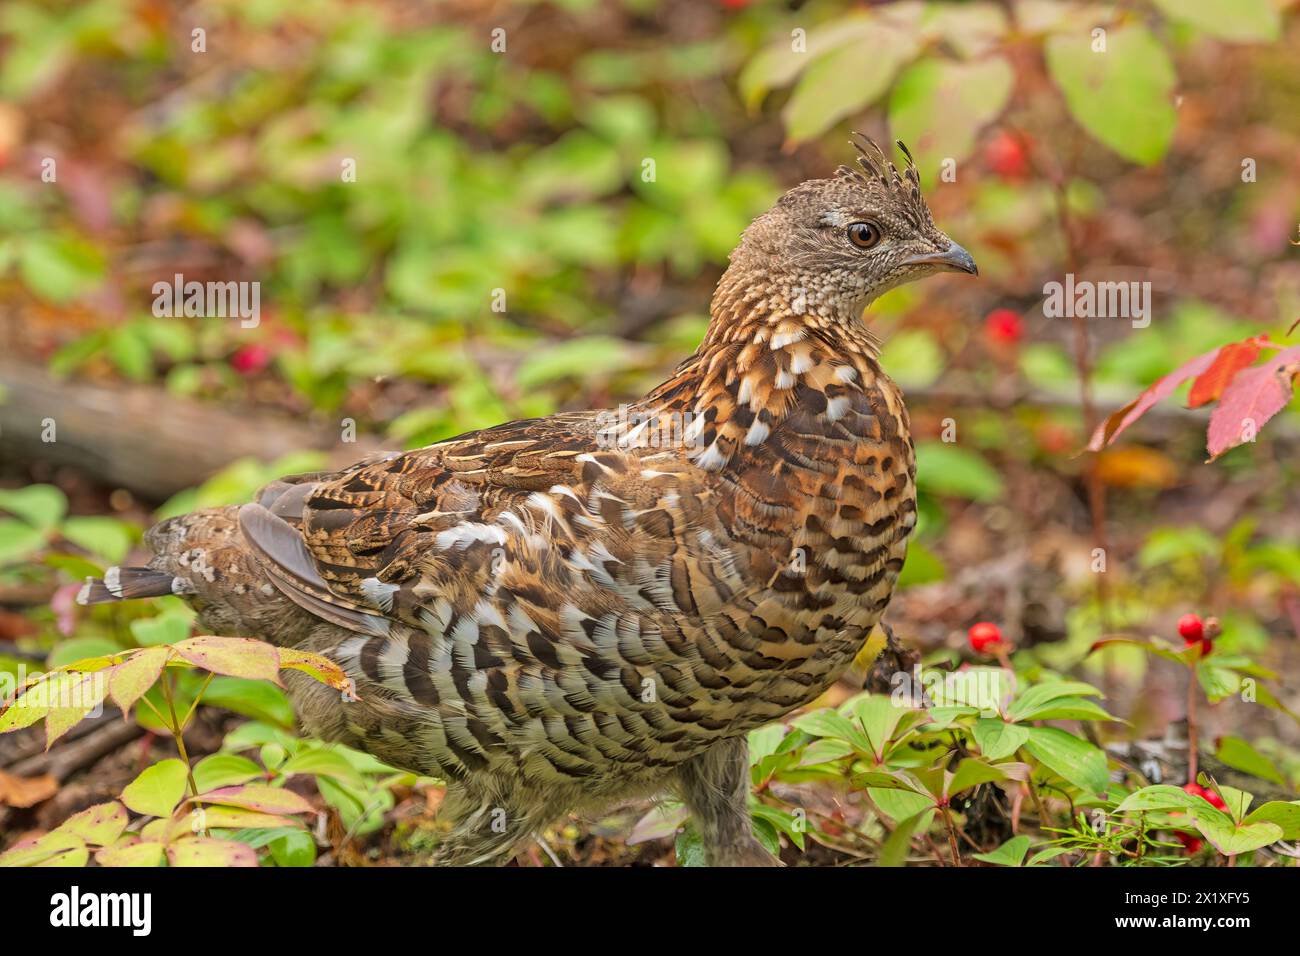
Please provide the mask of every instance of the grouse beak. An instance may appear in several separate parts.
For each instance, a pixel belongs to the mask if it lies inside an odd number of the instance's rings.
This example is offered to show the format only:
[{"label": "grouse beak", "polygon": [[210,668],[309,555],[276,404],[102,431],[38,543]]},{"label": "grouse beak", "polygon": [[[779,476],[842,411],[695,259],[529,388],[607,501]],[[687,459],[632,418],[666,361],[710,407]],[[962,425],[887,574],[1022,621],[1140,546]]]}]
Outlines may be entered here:
[{"label": "grouse beak", "polygon": [[963,247],[953,241],[944,252],[928,253],[912,257],[903,261],[902,265],[929,265],[944,270],[957,271],[978,276],[978,268],[969,252]]}]

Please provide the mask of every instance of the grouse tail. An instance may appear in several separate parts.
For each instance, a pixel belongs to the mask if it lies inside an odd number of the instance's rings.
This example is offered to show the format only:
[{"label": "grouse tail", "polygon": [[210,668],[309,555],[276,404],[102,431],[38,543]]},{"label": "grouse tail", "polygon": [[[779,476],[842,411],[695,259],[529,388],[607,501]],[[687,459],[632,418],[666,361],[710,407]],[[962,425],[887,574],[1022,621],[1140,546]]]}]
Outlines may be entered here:
[{"label": "grouse tail", "polygon": [[190,593],[192,586],[188,581],[163,572],[144,567],[115,567],[107,568],[102,578],[88,577],[77,595],[76,602],[81,605],[89,605],[169,595]]}]

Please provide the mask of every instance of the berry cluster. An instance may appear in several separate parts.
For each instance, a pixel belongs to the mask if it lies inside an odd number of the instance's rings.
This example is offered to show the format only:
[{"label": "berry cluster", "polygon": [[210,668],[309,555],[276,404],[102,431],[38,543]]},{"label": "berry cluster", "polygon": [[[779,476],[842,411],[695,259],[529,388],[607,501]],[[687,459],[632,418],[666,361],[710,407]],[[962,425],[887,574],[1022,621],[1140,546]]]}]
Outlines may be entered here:
[{"label": "berry cluster", "polygon": [[1201,617],[1194,613],[1187,613],[1178,620],[1178,631],[1188,647],[1199,644],[1202,656],[1208,656],[1213,649],[1213,640],[1221,633],[1221,629],[1216,618],[1211,617],[1203,621]]}]

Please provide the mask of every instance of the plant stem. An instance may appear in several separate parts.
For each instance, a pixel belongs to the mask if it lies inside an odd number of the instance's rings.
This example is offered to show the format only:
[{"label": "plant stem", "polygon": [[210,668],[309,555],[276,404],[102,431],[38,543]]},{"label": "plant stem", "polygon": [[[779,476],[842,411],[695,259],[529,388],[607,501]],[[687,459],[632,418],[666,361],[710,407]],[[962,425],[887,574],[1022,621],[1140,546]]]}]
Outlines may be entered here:
[{"label": "plant stem", "polygon": [[1188,783],[1196,782],[1198,767],[1198,749],[1196,711],[1197,707],[1197,682],[1194,664],[1188,668],[1187,726],[1188,768]]},{"label": "plant stem", "polygon": [[199,690],[191,704],[181,725],[182,732],[188,727],[197,709],[199,702],[214,676],[214,672],[209,672],[203,684]]},{"label": "plant stem", "polygon": [[[1035,157],[1053,185],[1057,218],[1065,248],[1066,272],[1076,272],[1079,260],[1077,240],[1067,192],[1068,176],[1065,169],[1040,152]],[[1092,385],[1092,369],[1089,353],[1089,338],[1086,320],[1076,315],[1072,320],[1075,342],[1074,358],[1079,380],[1079,394],[1084,430],[1084,441],[1089,442],[1097,424]],[[1103,560],[1108,559],[1109,553],[1106,529],[1106,511],[1105,490],[1096,467],[1089,466],[1083,471],[1095,546],[1102,550]],[[1095,582],[1100,622],[1103,632],[1110,631],[1109,593],[1104,573],[1097,573]]]},{"label": "plant stem", "polygon": [[959,867],[963,865],[961,860],[956,831],[948,806],[942,806],[941,810],[948,833],[950,848],[953,861],[953,865]]},{"label": "plant stem", "polygon": [[[1038,815],[1038,825],[1041,830],[1051,823],[1032,780],[1032,775],[1023,782],[1031,797]],[[1026,763],[1030,763],[1029,755],[1022,749],[1018,753],[1019,758]]]},{"label": "plant stem", "polygon": [[171,675],[164,673],[161,685],[163,695],[166,702],[171,721],[169,728],[173,734],[177,747],[179,755],[186,765],[186,774],[191,796],[197,798],[199,793],[183,738],[182,725],[178,719],[174,704]]}]

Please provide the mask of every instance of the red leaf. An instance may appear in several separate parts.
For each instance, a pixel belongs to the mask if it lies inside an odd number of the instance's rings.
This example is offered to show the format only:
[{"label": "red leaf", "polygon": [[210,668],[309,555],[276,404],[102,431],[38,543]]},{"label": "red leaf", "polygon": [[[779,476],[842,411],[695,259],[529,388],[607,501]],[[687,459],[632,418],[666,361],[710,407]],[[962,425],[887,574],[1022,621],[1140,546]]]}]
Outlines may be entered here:
[{"label": "red leaf", "polygon": [[1096,429],[1088,445],[1089,450],[1098,451],[1112,442],[1120,434],[1158,402],[1167,397],[1186,380],[1203,374],[1213,364],[1219,349],[1196,357],[1157,381],[1132,402],[1108,416]]},{"label": "red leaf", "polygon": [[1225,390],[1210,419],[1207,435],[1207,449],[1212,459],[1254,437],[1262,426],[1285,406],[1292,397],[1292,380],[1300,370],[1300,345],[1282,350],[1260,366],[1241,372]]},{"label": "red leaf", "polygon": [[1218,352],[1210,368],[1193,382],[1188,399],[1188,408],[1196,408],[1219,398],[1240,371],[1254,363],[1261,350],[1261,337],[1253,337],[1248,339],[1223,346]]}]

